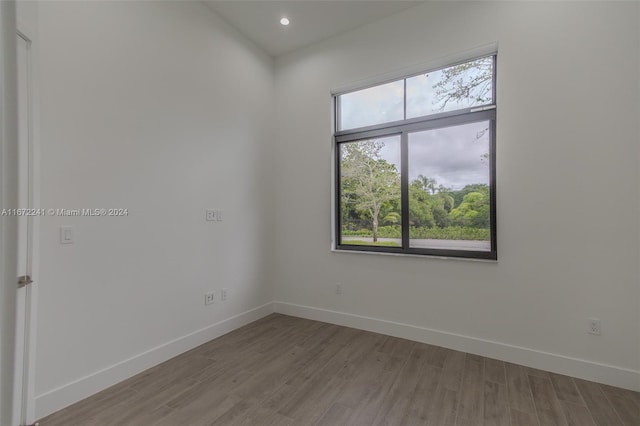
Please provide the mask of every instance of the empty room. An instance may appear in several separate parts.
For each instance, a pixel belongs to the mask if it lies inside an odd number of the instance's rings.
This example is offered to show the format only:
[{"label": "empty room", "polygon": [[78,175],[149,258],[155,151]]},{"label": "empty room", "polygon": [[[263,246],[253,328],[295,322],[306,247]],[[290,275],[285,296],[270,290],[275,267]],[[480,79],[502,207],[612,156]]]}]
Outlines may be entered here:
[{"label": "empty room", "polygon": [[0,2],[1,63],[0,237],[1,273],[0,426],[214,425],[579,425],[640,425],[640,1],[171,1],[156,0],[4,1]]}]

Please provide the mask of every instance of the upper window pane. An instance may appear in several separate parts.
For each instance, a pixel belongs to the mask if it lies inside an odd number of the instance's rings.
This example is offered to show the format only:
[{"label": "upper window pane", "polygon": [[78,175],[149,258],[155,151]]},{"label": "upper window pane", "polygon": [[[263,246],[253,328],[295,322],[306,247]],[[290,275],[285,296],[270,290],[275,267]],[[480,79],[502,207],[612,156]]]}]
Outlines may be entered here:
[{"label": "upper window pane", "polygon": [[341,95],[337,98],[340,104],[339,111],[339,130],[344,130],[356,128],[395,121],[404,119],[404,80],[389,83]]},{"label": "upper window pane", "polygon": [[445,112],[493,103],[493,56],[479,59],[406,79],[407,103],[407,119],[438,113]]}]

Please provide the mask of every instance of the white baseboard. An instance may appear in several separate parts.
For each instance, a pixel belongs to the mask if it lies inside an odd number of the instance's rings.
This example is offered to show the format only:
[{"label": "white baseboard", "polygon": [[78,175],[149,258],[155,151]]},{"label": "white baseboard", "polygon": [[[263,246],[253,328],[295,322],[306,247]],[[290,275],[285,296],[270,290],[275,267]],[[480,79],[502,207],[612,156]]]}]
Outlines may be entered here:
[{"label": "white baseboard", "polygon": [[276,301],[274,304],[275,312],[359,329],[430,344],[544,370],[628,389],[640,391],[640,371],[623,368],[536,350],[529,348],[518,346],[412,325],[302,305]]},{"label": "white baseboard", "polygon": [[261,318],[274,312],[273,302],[263,305],[231,317],[156,347],[57,388],[36,396],[35,401],[36,418],[39,419],[59,410],[143,371],[218,337]]}]

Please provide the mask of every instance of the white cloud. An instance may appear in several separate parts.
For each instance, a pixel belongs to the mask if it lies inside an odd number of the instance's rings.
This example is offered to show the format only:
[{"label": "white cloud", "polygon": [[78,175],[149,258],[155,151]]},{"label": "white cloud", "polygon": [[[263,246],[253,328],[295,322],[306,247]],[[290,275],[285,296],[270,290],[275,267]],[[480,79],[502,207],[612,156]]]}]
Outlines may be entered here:
[{"label": "white cloud", "polygon": [[458,190],[469,184],[489,184],[489,164],[485,156],[489,151],[489,133],[484,130],[490,125],[487,121],[459,126],[437,129],[415,133],[409,135],[409,181],[413,180],[420,174],[430,178],[436,179],[437,183]]}]

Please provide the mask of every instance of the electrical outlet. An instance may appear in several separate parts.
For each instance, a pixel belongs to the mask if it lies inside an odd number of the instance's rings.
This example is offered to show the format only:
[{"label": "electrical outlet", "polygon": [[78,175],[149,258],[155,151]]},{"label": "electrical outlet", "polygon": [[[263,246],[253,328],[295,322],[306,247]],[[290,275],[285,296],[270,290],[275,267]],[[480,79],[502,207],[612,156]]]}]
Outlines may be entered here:
[{"label": "electrical outlet", "polygon": [[342,283],[338,282],[336,285],[335,291],[336,295],[341,295],[342,293]]},{"label": "electrical outlet", "polygon": [[205,305],[213,304],[215,300],[215,293],[213,292],[207,292],[209,293],[205,293],[205,298],[204,296],[205,301]]},{"label": "electrical outlet", "polygon": [[588,319],[587,328],[587,333],[595,335],[600,335],[601,333],[601,320],[596,318],[590,318]]},{"label": "electrical outlet", "polygon": [[226,301],[227,299],[227,290],[226,288],[222,288],[221,291],[221,301]]}]

